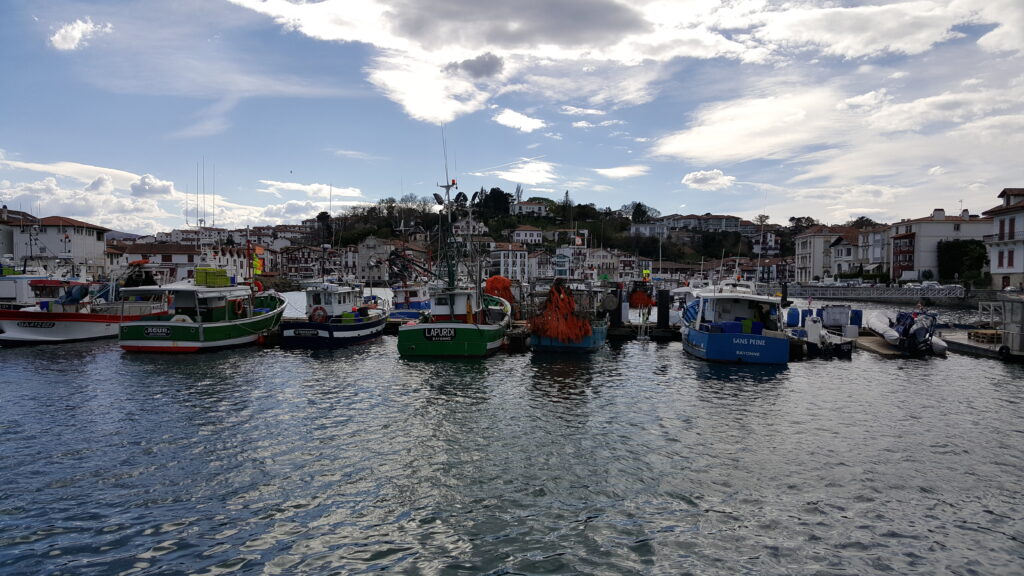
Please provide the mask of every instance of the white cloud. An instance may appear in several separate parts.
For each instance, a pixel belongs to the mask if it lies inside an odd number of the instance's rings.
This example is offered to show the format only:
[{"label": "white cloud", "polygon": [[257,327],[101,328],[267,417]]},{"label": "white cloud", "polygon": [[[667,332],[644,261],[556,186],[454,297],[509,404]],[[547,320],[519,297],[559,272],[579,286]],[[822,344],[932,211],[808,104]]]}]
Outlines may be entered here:
[{"label": "white cloud", "polygon": [[522,114],[506,108],[492,118],[499,124],[516,129],[522,132],[529,133],[547,126],[543,120],[532,118]]},{"label": "white cloud", "polygon": [[589,109],[576,107],[567,105],[564,105],[560,108],[563,114],[574,116],[593,115],[605,115],[604,111],[596,109]]},{"label": "white cloud", "polygon": [[128,187],[140,177],[132,173],[120,170],[77,163],[73,162],[38,163],[7,160],[0,160],[0,165],[8,168],[22,170],[71,178],[82,183],[91,183],[101,176],[109,177],[114,187],[124,189]]},{"label": "white cloud", "polygon": [[279,198],[283,197],[284,193],[300,193],[311,199],[326,200],[336,197],[362,198],[363,194],[360,189],[351,187],[334,187],[328,184],[315,183],[307,184],[266,180],[260,180],[259,183],[266,187],[256,190],[259,192],[266,193]]},{"label": "white cloud", "polygon": [[850,7],[796,7],[764,13],[764,25],[753,31],[753,36],[766,44],[773,44],[792,49],[816,49],[825,54],[846,58],[861,58],[893,53],[913,55],[923,53],[939,43],[961,37],[961,33],[954,31],[952,27],[971,19],[971,13],[950,8],[946,2],[920,0],[882,5],[869,5]]},{"label": "white cloud", "polygon": [[72,51],[86,46],[89,38],[110,33],[114,30],[111,23],[95,24],[87,16],[84,20],[80,19],[60,27],[50,38],[50,42],[53,47],[62,51]]},{"label": "white cloud", "polygon": [[139,180],[130,185],[131,192],[133,196],[141,198],[170,198],[174,195],[175,191],[173,182],[166,181],[162,181],[149,174],[145,174],[139,178]]},{"label": "white cloud", "polygon": [[803,90],[764,97],[745,98],[707,106],[697,112],[693,126],[685,130],[662,138],[656,142],[653,151],[657,155],[676,157],[699,163],[727,163],[769,158],[787,158],[810,146],[828,145],[848,137],[834,128],[839,124],[837,103],[844,99],[835,90],[825,87],[809,87]]},{"label": "white cloud", "polygon": [[80,188],[69,188],[60,184],[56,178],[51,176],[38,181],[13,184],[9,182],[0,187],[0,198],[9,205],[22,205],[26,211],[30,211],[39,216],[59,215],[73,218],[119,231],[140,232],[163,228],[162,221],[173,216],[150,198],[136,198],[118,193],[111,187],[109,178],[102,177]]},{"label": "white cloud", "polygon": [[730,187],[735,181],[735,177],[731,176],[726,176],[721,170],[715,169],[716,170],[691,172],[687,174],[682,178],[681,183],[695,189],[709,191],[719,190]]},{"label": "white cloud", "polygon": [[598,169],[594,169],[594,171],[608,178],[617,179],[623,179],[646,175],[650,170],[650,166],[636,165],[625,166],[610,168]]},{"label": "white cloud", "polygon": [[507,169],[482,172],[481,175],[498,177],[509,182],[531,186],[551,183],[557,180],[555,172],[556,165],[551,163],[533,159],[523,159],[522,161],[514,163]]},{"label": "white cloud", "polygon": [[609,120],[600,122],[595,124],[585,120],[583,121],[578,121],[573,123],[572,126],[576,128],[587,129],[591,128],[615,126],[624,124],[624,122],[620,120]]},{"label": "white cloud", "polygon": [[370,161],[381,160],[381,157],[372,155],[364,152],[359,151],[338,149],[333,151],[333,154],[340,157],[348,158],[357,160]]}]

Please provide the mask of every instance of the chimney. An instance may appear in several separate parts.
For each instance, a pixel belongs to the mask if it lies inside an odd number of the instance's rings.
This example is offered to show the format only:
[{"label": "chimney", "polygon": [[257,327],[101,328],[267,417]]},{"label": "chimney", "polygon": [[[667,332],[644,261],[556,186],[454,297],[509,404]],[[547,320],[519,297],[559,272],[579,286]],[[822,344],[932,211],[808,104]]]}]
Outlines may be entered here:
[{"label": "chimney", "polygon": [[969,210],[965,209],[961,211],[961,215],[960,215],[963,220],[969,220],[970,218]]},{"label": "chimney", "polygon": [[944,209],[939,208],[933,210],[932,219],[935,220],[945,220],[945,213]]}]

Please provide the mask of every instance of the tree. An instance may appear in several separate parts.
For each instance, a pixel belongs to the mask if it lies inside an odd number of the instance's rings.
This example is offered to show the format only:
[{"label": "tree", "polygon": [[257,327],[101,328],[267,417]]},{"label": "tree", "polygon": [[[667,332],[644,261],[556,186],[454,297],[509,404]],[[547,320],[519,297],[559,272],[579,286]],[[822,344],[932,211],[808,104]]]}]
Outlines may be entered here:
[{"label": "tree", "polygon": [[937,246],[938,268],[939,278],[948,281],[957,278],[964,280],[980,278],[984,267],[988,262],[987,249],[981,240],[973,239],[969,240],[953,240],[939,241]]},{"label": "tree", "polygon": [[864,216],[861,216],[849,221],[843,225],[861,230],[862,230],[879,226],[879,223],[868,217]]},{"label": "tree", "polygon": [[486,220],[507,216],[509,213],[513,198],[511,194],[506,193],[499,188],[495,187],[486,193],[482,187],[479,193],[481,197],[480,204],[480,215],[481,219]]},{"label": "tree", "polygon": [[810,227],[820,224],[817,220],[808,216],[802,217],[790,217],[789,219],[790,227],[795,235],[800,234]]},{"label": "tree", "polygon": [[647,223],[652,219],[661,216],[660,212],[656,209],[648,206],[640,202],[635,201],[625,205],[620,209],[620,213],[629,218],[633,223]]},{"label": "tree", "polygon": [[766,214],[759,214],[754,218],[754,223],[760,226],[762,226],[768,223],[770,217]]},{"label": "tree", "polygon": [[329,213],[325,211],[321,211],[316,217],[320,230],[319,238],[322,243],[330,243],[331,239],[333,236],[333,228],[331,222],[331,217]]}]

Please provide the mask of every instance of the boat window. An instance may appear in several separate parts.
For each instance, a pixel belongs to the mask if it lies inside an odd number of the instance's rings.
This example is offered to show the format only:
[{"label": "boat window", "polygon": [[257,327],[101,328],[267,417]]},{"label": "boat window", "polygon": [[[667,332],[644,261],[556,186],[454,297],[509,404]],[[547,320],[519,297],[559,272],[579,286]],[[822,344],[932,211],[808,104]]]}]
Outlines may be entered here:
[{"label": "boat window", "polygon": [[318,305],[322,304],[321,295],[321,294],[313,292],[309,294],[310,298],[310,303],[314,305]]},{"label": "boat window", "polygon": [[196,307],[196,302],[195,293],[186,291],[174,292],[174,301],[177,306],[184,307]]},{"label": "boat window", "polygon": [[443,306],[448,304],[448,298],[445,296],[439,296],[435,298],[435,303]]}]

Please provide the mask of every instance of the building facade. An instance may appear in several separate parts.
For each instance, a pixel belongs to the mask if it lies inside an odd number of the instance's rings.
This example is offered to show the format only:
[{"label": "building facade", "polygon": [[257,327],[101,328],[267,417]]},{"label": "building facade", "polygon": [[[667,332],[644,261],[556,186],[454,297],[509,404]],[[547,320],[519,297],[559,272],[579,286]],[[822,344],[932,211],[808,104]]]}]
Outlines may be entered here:
[{"label": "building facade", "polygon": [[1024,284],[1024,188],[1007,188],[1002,190],[998,197],[1001,201],[1001,204],[984,212],[983,216],[991,218],[990,233],[983,237],[987,252],[992,279],[992,289],[1004,289],[1011,286],[1021,288]]}]

